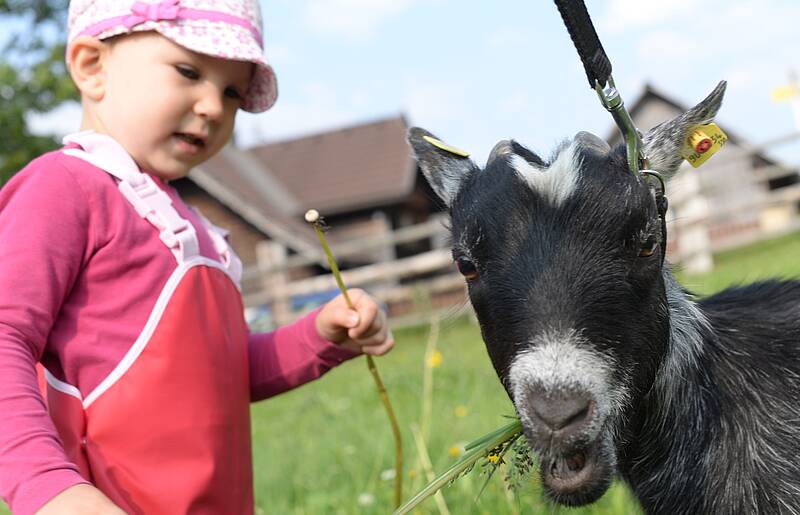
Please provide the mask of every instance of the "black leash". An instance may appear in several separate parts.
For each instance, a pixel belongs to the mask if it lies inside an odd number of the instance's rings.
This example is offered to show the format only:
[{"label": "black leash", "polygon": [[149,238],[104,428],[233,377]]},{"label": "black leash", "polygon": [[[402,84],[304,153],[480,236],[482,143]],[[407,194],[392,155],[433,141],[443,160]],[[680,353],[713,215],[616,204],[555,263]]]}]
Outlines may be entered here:
[{"label": "black leash", "polygon": [[611,72],[612,67],[591,21],[583,0],[554,0],[582,62],[591,88],[595,90],[603,105],[611,114],[621,131],[626,144],[628,165],[632,173],[636,174],[647,165],[642,152],[642,142],[641,135],[633,122],[615,85]]},{"label": "black leash", "polygon": [[605,88],[611,75],[612,68],[611,63],[607,56],[591,21],[590,17],[583,1],[563,0],[554,0],[572,40],[577,50],[586,72],[590,87],[594,90],[596,83]]},{"label": "black leash", "polygon": [[632,173],[657,179],[655,198],[656,206],[662,225],[663,246],[661,260],[663,264],[666,253],[667,230],[665,217],[668,206],[664,180],[658,172],[649,170],[647,160],[644,154],[641,134],[635,126],[616,87],[611,73],[612,65],[599,39],[583,0],[554,0],[584,67],[590,87],[596,91],[604,107],[610,112],[621,132],[626,143],[628,166]]}]

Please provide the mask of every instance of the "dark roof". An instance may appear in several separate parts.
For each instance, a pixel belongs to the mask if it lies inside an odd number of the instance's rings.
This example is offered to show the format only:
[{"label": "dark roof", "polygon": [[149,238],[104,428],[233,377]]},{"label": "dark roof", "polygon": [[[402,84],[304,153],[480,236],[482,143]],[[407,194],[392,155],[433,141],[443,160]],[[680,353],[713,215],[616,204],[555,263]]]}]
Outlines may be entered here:
[{"label": "dark roof", "polygon": [[229,146],[200,167],[193,170],[189,177],[202,188],[270,237],[281,241],[298,250],[316,252],[315,234],[301,219],[306,210],[314,208],[327,216],[398,202],[413,191],[416,178],[416,165],[405,139],[407,125],[402,115],[391,118],[280,142],[263,145],[244,150]]},{"label": "dark roof", "polygon": [[379,121],[252,148],[250,152],[260,161],[266,164],[273,175],[296,199],[301,212],[313,207],[324,213],[333,214],[399,201],[413,191],[416,174],[416,165],[405,139],[407,126],[403,116]]}]

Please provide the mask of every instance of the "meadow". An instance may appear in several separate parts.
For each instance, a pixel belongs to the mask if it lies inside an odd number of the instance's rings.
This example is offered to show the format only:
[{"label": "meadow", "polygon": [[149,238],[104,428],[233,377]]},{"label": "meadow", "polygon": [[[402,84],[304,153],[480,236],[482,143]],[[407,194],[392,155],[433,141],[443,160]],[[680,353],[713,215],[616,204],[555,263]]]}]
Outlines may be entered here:
[{"label": "meadow", "polygon": [[[314,383],[252,406],[256,503],[258,513],[289,515],[346,514],[386,514],[391,512],[393,483],[394,447],[388,424],[363,357],[345,364]],[[389,355],[376,360],[403,430],[404,456],[404,498],[408,498],[426,483],[411,433],[412,424],[424,434],[434,471],[441,472],[456,459],[464,444],[506,423],[504,416],[513,415],[513,409],[490,364],[476,324],[462,312],[442,319],[438,326],[437,353],[425,357],[431,329],[427,326],[395,330],[397,348]],[[475,498],[485,478],[478,468],[441,491],[451,514],[639,514],[638,505],[623,484],[615,484],[602,499],[590,507],[572,510],[553,506],[541,498],[538,476],[534,472],[518,492],[510,492],[503,483],[501,467],[479,499]],[[790,235],[717,255],[715,272],[701,276],[685,276],[678,271],[682,283],[697,293],[708,294],[730,285],[772,276],[800,277],[800,231]],[[432,497],[413,513],[427,514],[442,513]],[[423,378],[427,370],[433,381],[430,396],[423,395]]]}]

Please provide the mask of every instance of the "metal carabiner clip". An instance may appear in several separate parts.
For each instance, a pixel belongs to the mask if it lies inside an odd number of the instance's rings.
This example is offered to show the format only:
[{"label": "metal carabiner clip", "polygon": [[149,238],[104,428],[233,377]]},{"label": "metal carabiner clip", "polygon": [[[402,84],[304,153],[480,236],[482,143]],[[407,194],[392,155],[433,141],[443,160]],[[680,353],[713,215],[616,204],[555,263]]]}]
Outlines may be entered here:
[{"label": "metal carabiner clip", "polygon": [[635,126],[629,113],[625,108],[624,103],[616,87],[612,76],[609,74],[607,85],[605,88],[597,81],[595,81],[595,89],[602,104],[611,114],[622,133],[626,143],[628,166],[632,173],[638,174],[643,167],[646,167],[646,161],[643,151],[643,143],[641,134]]}]

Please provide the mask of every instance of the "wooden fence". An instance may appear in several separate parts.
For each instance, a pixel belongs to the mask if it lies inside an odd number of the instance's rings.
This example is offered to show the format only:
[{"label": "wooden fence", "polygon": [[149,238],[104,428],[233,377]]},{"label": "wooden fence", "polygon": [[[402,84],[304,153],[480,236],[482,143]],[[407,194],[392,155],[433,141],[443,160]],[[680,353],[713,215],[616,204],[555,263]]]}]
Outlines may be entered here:
[{"label": "wooden fence", "polygon": [[[430,316],[430,310],[446,310],[465,300],[465,287],[463,279],[454,267],[449,247],[445,246],[447,231],[440,215],[424,223],[406,227],[365,238],[344,242],[332,247],[334,254],[340,262],[351,256],[388,246],[393,249],[398,245],[423,240],[431,242],[431,250],[407,257],[388,260],[342,271],[342,277],[348,288],[364,288],[388,307],[390,317],[412,323],[420,316]],[[279,242],[265,241],[257,246],[258,267],[245,270],[243,281],[259,280],[261,284],[260,290],[245,295],[245,306],[268,305],[274,324],[279,325],[292,320],[308,307],[297,305],[297,298],[323,298],[339,291],[331,273],[291,281],[292,271],[326,263],[323,254],[289,255],[287,248]]]},{"label": "wooden fence", "polygon": [[[713,253],[800,229],[800,183],[770,191],[763,186],[773,178],[785,176],[788,172],[783,166],[771,166],[749,172],[747,180],[734,183],[723,175],[721,181],[727,181],[746,193],[735,203],[728,197],[691,181],[680,189],[680,179],[676,177],[668,190],[671,208],[668,226],[670,237],[668,259],[690,273],[708,272],[713,268]],[[418,318],[430,316],[430,308],[443,311],[466,302],[464,279],[456,272],[447,243],[447,231],[441,214],[424,223],[345,242],[332,247],[334,254],[340,261],[372,251],[373,255],[384,256],[384,260],[343,271],[343,278],[348,287],[364,288],[388,307],[390,315],[398,321],[415,322]],[[296,318],[306,307],[297,305],[298,298],[336,294],[336,283],[330,273],[292,280],[300,270],[326,265],[322,250],[291,256],[286,247],[276,242],[262,242],[258,248],[258,266],[245,270],[244,283],[257,283],[258,287],[245,295],[245,306],[268,306],[274,324],[283,324]],[[430,241],[430,250],[408,257],[392,259],[396,246],[421,241]],[[749,148],[730,157],[729,162],[719,159],[716,167],[726,167],[736,162],[743,162],[762,150],[761,146]],[[795,133],[789,141],[797,139],[800,133]]]}]

